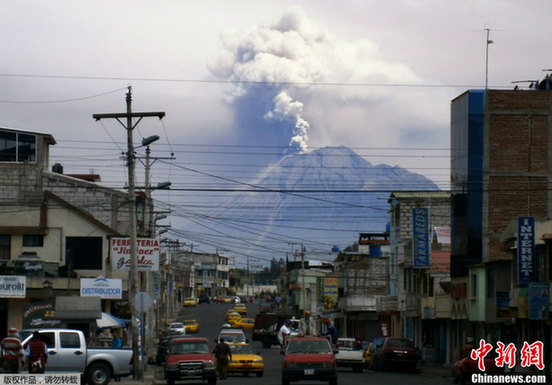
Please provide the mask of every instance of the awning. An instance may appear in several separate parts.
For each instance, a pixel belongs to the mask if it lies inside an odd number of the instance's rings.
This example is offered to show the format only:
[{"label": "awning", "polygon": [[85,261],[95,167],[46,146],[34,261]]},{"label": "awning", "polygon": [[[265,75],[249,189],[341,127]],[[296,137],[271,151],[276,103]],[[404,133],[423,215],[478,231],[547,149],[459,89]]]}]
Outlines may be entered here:
[{"label": "awning", "polygon": [[101,318],[96,319],[96,324],[98,328],[126,328],[126,323],[122,320],[110,314],[102,312],[104,313],[101,314]]},{"label": "awning", "polygon": [[99,297],[87,297],[65,296],[56,296],[55,311],[56,319],[84,319],[93,320],[101,318],[102,314],[101,307],[101,301]]}]

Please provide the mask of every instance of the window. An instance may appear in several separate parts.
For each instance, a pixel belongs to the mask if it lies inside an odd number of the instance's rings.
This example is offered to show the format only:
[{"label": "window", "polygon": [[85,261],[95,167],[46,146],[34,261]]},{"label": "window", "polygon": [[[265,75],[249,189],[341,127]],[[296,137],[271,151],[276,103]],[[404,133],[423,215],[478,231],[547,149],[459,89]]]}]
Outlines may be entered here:
[{"label": "window", "polygon": [[23,235],[23,246],[26,247],[43,247],[43,235]]},{"label": "window", "polygon": [[14,132],[2,131],[0,129],[0,162],[32,162],[36,161],[36,136],[32,135]]},{"label": "window", "polygon": [[77,333],[67,332],[61,332],[60,335],[60,344],[61,348],[79,348],[81,347],[79,335]]},{"label": "window", "polygon": [[477,297],[477,276],[474,274],[472,274],[470,278],[470,296],[474,298]]},{"label": "window", "polygon": [[45,333],[40,333],[40,336],[42,340],[46,345],[48,349],[56,348],[55,347],[55,334],[52,332],[43,332]]},{"label": "window", "polygon": [[71,270],[79,269],[102,270],[102,237],[66,237],[66,258]]},{"label": "window", "polygon": [[0,260],[10,260],[11,250],[11,236],[9,235],[0,235]]}]

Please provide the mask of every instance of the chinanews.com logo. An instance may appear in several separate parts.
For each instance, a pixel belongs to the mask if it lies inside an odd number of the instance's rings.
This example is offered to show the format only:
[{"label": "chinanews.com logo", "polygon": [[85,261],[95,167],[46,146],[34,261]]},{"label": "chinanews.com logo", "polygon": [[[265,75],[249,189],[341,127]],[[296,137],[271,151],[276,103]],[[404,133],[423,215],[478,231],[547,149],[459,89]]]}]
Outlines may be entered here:
[{"label": "chinanews.com logo", "polygon": [[[485,359],[493,350],[493,346],[481,338],[478,348],[471,349],[470,358],[477,362],[477,367],[480,373],[472,373],[470,379],[473,384],[485,384],[489,383],[504,384],[543,384],[548,383],[546,375],[542,374],[486,374],[487,368],[485,363]],[[533,343],[524,342],[519,351],[520,367],[527,368],[535,367],[542,372],[545,367],[543,353],[543,342],[538,341]],[[513,370],[517,363],[518,354],[517,356],[518,349],[513,343],[505,344],[499,341],[496,344],[494,364],[497,368]]]}]

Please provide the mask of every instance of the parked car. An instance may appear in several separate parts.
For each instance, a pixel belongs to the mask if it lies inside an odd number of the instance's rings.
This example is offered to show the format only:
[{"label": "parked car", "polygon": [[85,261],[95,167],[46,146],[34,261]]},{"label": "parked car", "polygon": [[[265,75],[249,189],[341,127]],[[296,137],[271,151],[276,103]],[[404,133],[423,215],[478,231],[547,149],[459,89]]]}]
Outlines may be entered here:
[{"label": "parked car", "polygon": [[231,328],[222,328],[219,333],[218,337],[215,339],[215,343],[219,343],[222,337],[226,343],[247,343],[249,342],[244,333],[243,329]]},{"label": "parked car", "polygon": [[184,335],[175,335],[171,334],[171,335],[164,336],[160,339],[158,344],[157,346],[157,350],[155,360],[156,365],[160,365],[165,363],[166,358],[168,349],[169,342],[173,339],[178,338],[185,338],[188,336]]},{"label": "parked car", "polygon": [[289,385],[291,381],[306,380],[310,381],[315,380],[328,381],[330,385],[337,385],[337,371],[335,355],[328,339],[321,337],[295,337],[290,339],[284,354],[282,369],[282,385]]},{"label": "parked car", "polygon": [[245,304],[240,303],[236,303],[235,307],[234,305],[234,310],[240,314],[246,314],[247,312],[247,308]]},{"label": "parked car", "polygon": [[186,298],[183,302],[183,306],[187,307],[194,306],[198,303],[197,302],[196,298],[193,298],[189,297],[191,298]]},{"label": "parked car", "polygon": [[229,344],[232,354],[232,359],[229,363],[228,370],[229,373],[242,373],[246,376],[250,373],[255,373],[257,377],[262,377],[264,372],[264,366],[263,359],[250,345],[246,344],[231,343]]},{"label": "parked car", "polygon": [[174,385],[176,381],[188,380],[197,381],[207,380],[210,385],[216,385],[216,371],[211,346],[206,338],[196,337],[173,338],[169,343],[165,369],[165,377],[168,385]]},{"label": "parked car", "polygon": [[387,337],[383,342],[380,348],[374,352],[371,358],[372,366],[377,370],[385,370],[394,366],[406,369],[415,372],[417,369],[417,364],[419,360],[418,351],[411,339],[405,338]]},{"label": "parked car", "polygon": [[[87,348],[85,337],[83,332],[79,330],[67,329],[39,329],[41,339],[45,342],[48,355],[47,368],[47,372],[78,372],[83,374],[83,379],[90,385],[106,385],[115,377],[127,376],[132,373],[132,349],[92,348]],[[25,349],[33,335],[25,333],[27,336],[22,342]]]},{"label": "parked car", "polygon": [[186,334],[185,326],[184,326],[182,322],[173,322],[169,324],[168,333],[171,334]]},{"label": "parked car", "polygon": [[350,367],[356,372],[362,372],[364,365],[364,352],[361,347],[357,347],[357,340],[354,338],[338,338],[336,346],[337,348],[337,352],[335,356],[336,360],[337,366],[346,367]]},{"label": "parked car", "polygon": [[478,369],[478,361],[474,360],[469,357],[469,351],[464,351],[459,360],[454,363],[452,370],[452,374],[455,384],[461,384],[470,383],[471,375],[477,373],[483,373],[491,375],[504,373],[504,368],[497,366],[495,361],[496,353],[494,350],[487,354],[484,358],[485,371],[483,372]]},{"label": "parked car", "polygon": [[234,311],[232,311],[226,313],[226,319],[228,323],[233,324],[231,323],[238,321],[240,318],[241,320],[241,315],[238,313]]},{"label": "parked car", "polygon": [[198,333],[199,331],[199,324],[197,320],[186,320],[183,322],[185,329],[186,333]]}]

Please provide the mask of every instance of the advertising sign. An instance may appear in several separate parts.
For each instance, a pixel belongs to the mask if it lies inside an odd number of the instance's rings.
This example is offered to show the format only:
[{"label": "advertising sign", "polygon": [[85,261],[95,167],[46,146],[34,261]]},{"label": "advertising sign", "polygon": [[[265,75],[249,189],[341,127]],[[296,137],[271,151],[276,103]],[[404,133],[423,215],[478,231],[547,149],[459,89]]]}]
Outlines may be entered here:
[{"label": "advertising sign", "polygon": [[430,264],[429,222],[429,212],[428,208],[413,208],[412,211],[413,238],[412,242],[413,264],[413,268],[429,268]]},{"label": "advertising sign", "polygon": [[101,276],[97,278],[80,278],[80,285],[81,286],[80,295],[82,297],[99,297],[103,299],[122,299],[122,279],[107,279]]},{"label": "advertising sign", "polygon": [[55,319],[55,303],[54,299],[49,301],[41,302],[35,302],[24,305],[23,310],[23,329],[41,328],[57,328],[61,327],[61,320]]},{"label": "advertising sign", "polygon": [[26,276],[0,276],[0,298],[26,298]]},{"label": "advertising sign", "polygon": [[[137,251],[137,266],[139,271],[159,271],[159,255],[160,251],[159,244],[159,240],[155,238],[138,238],[136,247]],[[111,238],[110,243],[110,247],[112,266],[113,270],[130,270],[130,238],[126,237],[122,238]]]},{"label": "advertising sign", "polygon": [[338,296],[338,278],[325,277],[323,280],[324,284],[323,293],[324,309],[333,309],[337,308]]},{"label": "advertising sign", "polygon": [[536,270],[535,245],[535,230],[534,217],[518,217],[518,241],[517,254],[518,286],[526,286],[531,282],[535,282]]}]

